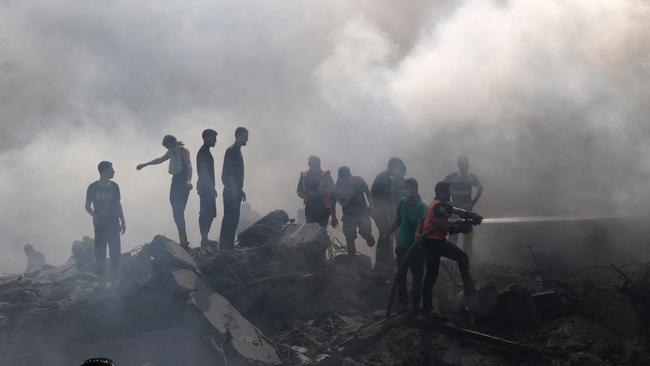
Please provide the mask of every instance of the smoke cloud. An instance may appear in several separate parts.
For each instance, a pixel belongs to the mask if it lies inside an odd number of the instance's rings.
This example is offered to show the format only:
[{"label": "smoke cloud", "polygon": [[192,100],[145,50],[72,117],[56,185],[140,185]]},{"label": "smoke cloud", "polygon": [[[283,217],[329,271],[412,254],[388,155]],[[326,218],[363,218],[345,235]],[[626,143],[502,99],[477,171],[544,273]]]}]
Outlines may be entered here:
[{"label": "smoke cloud", "polygon": [[[56,264],[68,257],[71,241],[92,233],[91,221],[83,209],[85,189],[97,177],[96,166],[100,160],[113,161],[122,193],[127,225],[123,250],[142,243],[158,233],[176,236],[167,199],[170,179],[164,167],[150,167],[136,173],[135,165],[162,155],[161,136],[174,133],[195,154],[200,146],[203,128],[216,128],[220,137],[214,152],[219,172],[224,149],[234,140],[234,128],[248,126],[251,139],[244,151],[246,170],[245,189],[254,208],[263,213],[278,207],[293,213],[301,206],[294,189],[309,154],[316,154],[333,170],[344,164],[370,182],[393,154],[405,159],[408,173],[419,180],[423,197],[431,197],[434,184],[455,169],[456,155],[465,154],[487,190],[477,209],[486,216],[506,214],[538,214],[609,212],[631,207],[648,208],[650,168],[650,47],[650,3],[635,0],[555,1],[487,1],[437,2],[414,0],[398,6],[389,1],[321,1],[302,3],[275,1],[94,1],[66,0],[55,3],[0,1],[0,170],[1,273],[23,270],[22,244],[32,242]],[[186,213],[192,244],[198,243],[198,198],[193,192]]]}]

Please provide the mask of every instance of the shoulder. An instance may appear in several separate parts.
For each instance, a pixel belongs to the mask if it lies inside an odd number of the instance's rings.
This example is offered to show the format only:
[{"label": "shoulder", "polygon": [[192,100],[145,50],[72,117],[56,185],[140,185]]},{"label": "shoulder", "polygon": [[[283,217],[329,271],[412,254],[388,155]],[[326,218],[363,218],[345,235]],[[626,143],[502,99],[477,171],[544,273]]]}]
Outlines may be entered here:
[{"label": "shoulder", "polygon": [[477,176],[472,173],[469,173],[469,179],[474,182],[479,182],[479,180]]},{"label": "shoulder", "polygon": [[458,176],[458,172],[455,172],[450,174],[445,178],[446,183],[447,182],[451,182],[457,180]]},{"label": "shoulder", "polygon": [[111,180],[110,183],[110,185],[111,187],[119,190],[119,186],[117,182],[116,184],[116,182]]},{"label": "shoulder", "polygon": [[90,183],[87,188],[89,191],[92,190],[96,189],[97,185],[98,187],[99,181],[95,181],[91,183]]}]

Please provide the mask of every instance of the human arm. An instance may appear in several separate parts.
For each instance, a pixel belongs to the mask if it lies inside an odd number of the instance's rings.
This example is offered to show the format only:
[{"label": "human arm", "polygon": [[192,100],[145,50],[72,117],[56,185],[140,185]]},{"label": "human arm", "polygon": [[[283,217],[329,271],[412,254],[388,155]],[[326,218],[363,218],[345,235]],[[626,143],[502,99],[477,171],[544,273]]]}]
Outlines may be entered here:
[{"label": "human arm", "polygon": [[92,205],[92,186],[93,185],[89,186],[87,190],[86,197],[85,209],[88,214],[94,218],[95,216],[94,211]]},{"label": "human arm", "polygon": [[401,225],[401,221],[399,216],[396,216],[395,220],[393,222],[386,233],[380,236],[378,240],[383,240],[383,239],[391,236],[397,229]]},{"label": "human arm", "polygon": [[299,198],[304,199],[306,198],[306,192],[304,189],[304,184],[303,180],[305,179],[303,175],[301,174],[299,178],[296,190],[297,194]]},{"label": "human arm", "polygon": [[190,189],[192,188],[192,184],[191,184],[193,172],[190,155],[189,151],[185,148],[181,148],[181,156],[183,160],[183,161],[186,165],[187,173],[187,183]]},{"label": "human arm", "polygon": [[476,197],[472,200],[471,207],[472,208],[474,207],[482,195],[483,191],[483,186],[476,176],[473,176],[473,186],[477,188],[477,193]]},{"label": "human arm", "polygon": [[126,225],[124,217],[123,210],[121,203],[121,195],[119,187],[119,185],[115,184],[116,196],[116,204],[115,202],[117,214],[120,222],[120,224],[121,234],[124,235],[126,230]]},{"label": "human arm", "polygon": [[140,170],[147,166],[152,165],[157,165],[162,163],[170,159],[170,155],[169,151],[162,156],[145,163],[139,164],[135,169]]},{"label": "human arm", "polygon": [[338,220],[336,214],[336,198],[334,194],[332,194],[331,205],[330,211],[331,219],[331,225],[334,229],[335,228],[338,226]]},{"label": "human arm", "polygon": [[370,211],[371,214],[374,209],[373,199],[368,186],[364,179],[361,180],[361,185],[362,191],[366,198],[368,203],[369,213]]}]

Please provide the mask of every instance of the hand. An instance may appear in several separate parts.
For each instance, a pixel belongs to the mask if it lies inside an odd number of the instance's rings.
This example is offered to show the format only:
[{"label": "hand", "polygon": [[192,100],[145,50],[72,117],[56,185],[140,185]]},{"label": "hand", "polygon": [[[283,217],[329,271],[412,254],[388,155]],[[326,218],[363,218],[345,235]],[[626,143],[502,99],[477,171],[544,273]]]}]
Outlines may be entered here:
[{"label": "hand", "polygon": [[246,193],[242,190],[241,192],[242,202],[246,202],[247,198]]},{"label": "hand", "polygon": [[377,240],[377,242],[385,241],[387,237],[385,236],[387,235],[380,235]]},{"label": "hand", "polygon": [[338,218],[337,220],[336,216],[332,216],[331,219],[331,225],[334,229],[335,228],[338,226]]},{"label": "hand", "polygon": [[191,191],[193,188],[193,186],[191,182],[186,182],[185,187],[185,188],[187,191]]},{"label": "hand", "polygon": [[217,197],[218,197],[218,194],[216,189],[214,189],[214,196]]},{"label": "hand", "polygon": [[145,164],[138,164],[136,168],[138,171],[142,169],[147,165]]},{"label": "hand", "polygon": [[125,222],[122,221],[121,224],[121,234],[124,235],[126,231],[126,227]]},{"label": "hand", "polygon": [[473,214],[472,219],[472,223],[475,225],[480,225],[483,219],[483,217],[477,214]]},{"label": "hand", "polygon": [[99,220],[97,215],[95,214],[92,215],[93,219],[93,226],[97,226]]}]

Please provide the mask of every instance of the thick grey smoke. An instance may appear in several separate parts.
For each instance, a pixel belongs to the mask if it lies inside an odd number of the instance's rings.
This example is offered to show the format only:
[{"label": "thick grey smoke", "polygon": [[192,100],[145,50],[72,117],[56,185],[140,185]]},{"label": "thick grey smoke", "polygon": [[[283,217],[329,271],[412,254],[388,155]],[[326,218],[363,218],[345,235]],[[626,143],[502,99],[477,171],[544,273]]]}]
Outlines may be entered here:
[{"label": "thick grey smoke", "polygon": [[[161,139],[165,133],[175,134],[196,154],[202,129],[210,127],[221,133],[215,153],[218,170],[222,154],[238,124],[249,127],[252,137],[244,152],[247,165],[246,191],[254,207],[262,212],[281,207],[292,213],[301,205],[294,192],[297,178],[309,154],[318,154],[332,170],[345,163],[369,181],[383,168],[388,157],[395,155],[405,158],[410,175],[420,179],[423,196],[431,196],[433,184],[454,169],[456,155],[466,153],[487,190],[479,208],[484,214],[606,212],[630,205],[646,205],[650,167],[650,125],[645,121],[650,111],[650,4],[635,0],[560,1],[493,1],[433,2],[414,0],[397,6],[391,1],[243,2],[213,1],[60,1],[55,4],[27,1],[0,1],[0,156],[0,229],[3,233],[0,272],[22,271],[21,245],[30,240],[56,263],[68,256],[70,241],[92,233],[91,222],[83,210],[85,187],[96,178],[96,164],[101,160],[113,160],[122,192],[127,224],[124,249],[140,244],[161,232],[176,236],[167,199],[169,180],[165,167],[151,167],[136,173],[134,165],[162,154]],[[191,240],[197,242],[197,198],[192,194],[187,214]]]}]

